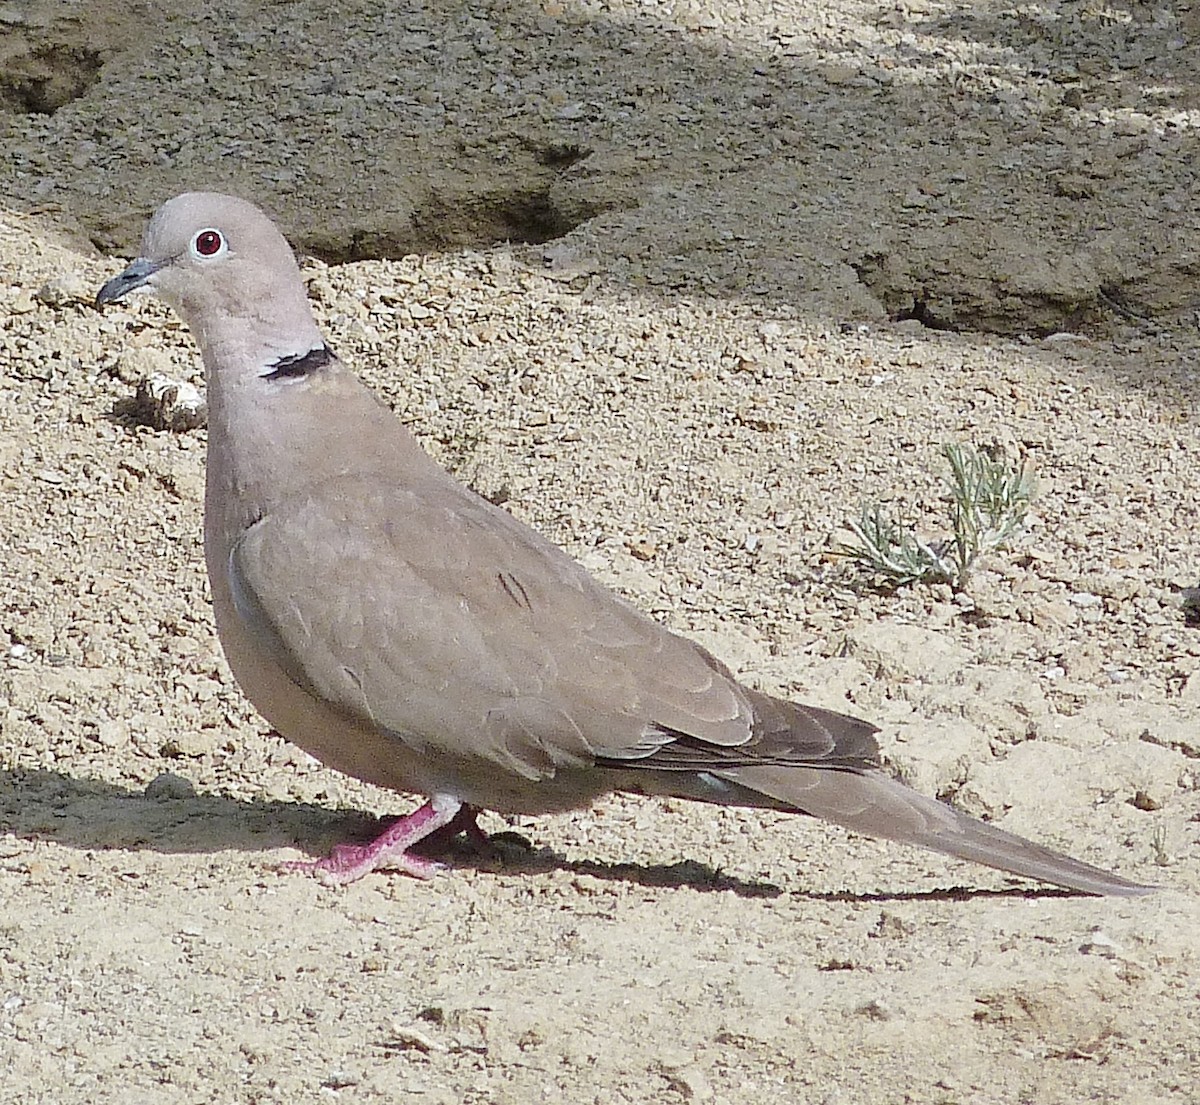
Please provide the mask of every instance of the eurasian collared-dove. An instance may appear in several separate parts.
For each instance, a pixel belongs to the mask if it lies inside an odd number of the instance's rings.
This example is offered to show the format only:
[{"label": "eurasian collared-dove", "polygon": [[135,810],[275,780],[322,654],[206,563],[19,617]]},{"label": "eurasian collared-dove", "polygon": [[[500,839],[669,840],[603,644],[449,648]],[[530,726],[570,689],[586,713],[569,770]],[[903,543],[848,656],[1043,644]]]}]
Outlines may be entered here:
[{"label": "eurasian collared-dove", "polygon": [[139,257],[98,292],[99,306],[147,284],[176,309],[197,339],[206,369],[209,410],[204,540],[218,633],[233,673],[250,701],[281,734],[333,768],[381,786],[428,795],[428,801],[367,847],[341,846],[327,859],[302,866],[344,883],[385,865],[427,876],[434,866],[408,849],[431,834],[473,824],[474,807],[525,815],[568,810],[617,790],[811,814],[866,834],[910,843],[1086,893],[1131,895],[1151,889],[975,820],[892,779],[879,768],[874,725],[829,710],[796,704],[745,687],[707,650],[665,629],[604,588],[555,545],[459,483],[430,459],[394,415],[330,350],[315,323],[292,251],[272,222],[248,201],[194,192],[171,199],[151,218]]}]

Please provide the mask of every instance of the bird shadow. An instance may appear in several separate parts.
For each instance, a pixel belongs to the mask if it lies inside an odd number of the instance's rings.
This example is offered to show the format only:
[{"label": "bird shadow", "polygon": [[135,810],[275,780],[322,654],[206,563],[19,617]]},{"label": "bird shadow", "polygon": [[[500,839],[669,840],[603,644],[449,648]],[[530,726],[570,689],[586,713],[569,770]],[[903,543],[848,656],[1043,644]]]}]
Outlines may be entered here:
[{"label": "bird shadow", "polygon": [[1060,888],[1047,888],[1036,886],[1017,886],[1002,888],[981,888],[961,886],[941,887],[924,890],[864,892],[836,891],[798,891],[795,896],[815,901],[866,903],[876,902],[881,903],[968,901],[1003,899],[1017,899],[1021,900],[1092,897],[1081,892]]},{"label": "bird shadow", "polygon": [[[83,851],[154,851],[163,854],[201,854],[225,851],[262,851],[294,847],[319,855],[338,843],[368,841],[390,821],[359,811],[333,809],[301,801],[241,798],[211,793],[195,793],[183,779],[157,796],[99,780],[71,776],[51,770],[0,771],[0,831],[24,840],[47,841]],[[831,902],[967,901],[983,899],[1074,896],[1068,891],[1033,888],[981,889],[962,887],[886,892],[790,890],[765,879],[744,878],[692,858],[668,863],[574,859],[512,831],[500,831],[481,841],[459,836],[428,852],[453,868],[495,876],[542,875],[558,872],[608,882],[657,889],[681,889],[732,894],[745,899],[789,898]]]},{"label": "bird shadow", "polygon": [[783,888],[767,880],[745,879],[700,861],[686,859],[670,863],[612,862],[593,859],[573,859],[545,845],[537,845],[516,832],[497,832],[484,841],[456,838],[432,854],[457,869],[469,868],[486,874],[537,875],[559,872],[603,881],[661,889],[689,889],[705,892],[730,892],[742,898],[777,898],[785,893]]},{"label": "bird shadow", "polygon": [[458,838],[435,854],[437,858],[448,859],[454,868],[472,867],[483,872],[513,874],[542,874],[556,871],[646,887],[732,893],[741,898],[774,899],[783,897],[816,902],[881,903],[968,901],[995,899],[1068,898],[1086,896],[1066,889],[1017,886],[1004,888],[942,887],[923,890],[861,892],[846,890],[818,890],[788,889],[764,879],[745,880],[720,868],[689,859],[669,864],[652,864],[571,859],[548,847],[536,846],[517,833],[497,833],[484,845]]},{"label": "bird shadow", "polygon": [[[294,846],[318,856],[337,843],[370,841],[390,821],[361,811],[333,809],[300,801],[240,798],[210,793],[195,793],[185,780],[164,789],[161,797],[95,779],[79,778],[48,769],[0,771],[0,830],[22,839],[47,841],[82,850],[138,851],[150,850],[165,854],[199,854],[223,851],[263,851]],[[558,871],[604,880],[657,888],[690,888],[703,891],[727,891],[749,898],[781,896],[783,889],[768,882],[743,879],[694,860],[663,864],[571,859],[547,847],[536,846],[515,832],[499,832],[480,845],[456,837],[429,854],[457,868],[471,868],[486,874],[542,874]]]}]

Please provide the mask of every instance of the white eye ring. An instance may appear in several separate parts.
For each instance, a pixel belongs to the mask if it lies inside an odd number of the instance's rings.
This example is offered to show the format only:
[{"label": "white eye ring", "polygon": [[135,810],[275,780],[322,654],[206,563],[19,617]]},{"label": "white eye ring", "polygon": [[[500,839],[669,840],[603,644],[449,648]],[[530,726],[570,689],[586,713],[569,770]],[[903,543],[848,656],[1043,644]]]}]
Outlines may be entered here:
[{"label": "white eye ring", "polygon": [[189,245],[190,254],[196,259],[203,261],[212,259],[226,253],[228,248],[224,235],[217,228],[209,227],[197,231],[193,236]]}]

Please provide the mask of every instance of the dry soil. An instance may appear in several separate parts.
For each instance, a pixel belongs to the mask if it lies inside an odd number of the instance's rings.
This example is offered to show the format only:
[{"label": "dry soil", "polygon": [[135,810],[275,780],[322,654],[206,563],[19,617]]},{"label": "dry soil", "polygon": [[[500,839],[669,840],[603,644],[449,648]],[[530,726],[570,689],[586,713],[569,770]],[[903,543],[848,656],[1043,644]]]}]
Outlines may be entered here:
[{"label": "dry soil", "polygon": [[[1200,641],[1190,590],[1200,585],[1196,481],[1200,368],[1200,13],[1187,3],[801,0],[186,3],[2,0],[0,26],[0,1101],[26,1103],[560,1102],[1189,1104],[1200,1096]],[[411,800],[336,776],[267,732],[230,679],[213,632],[199,552],[204,429],[154,429],[133,395],[154,371],[203,387],[193,346],[170,312],[146,299],[98,314],[89,299],[133,252],[147,213],[173,192],[197,188],[236,190],[272,210],[298,247],[329,339],[446,463],[673,627],[703,639],[755,685],[861,714],[881,723],[888,760],[916,785],[1019,832],[1165,888],[1138,901],[1069,897],[797,818],[617,797],[575,815],[485,823],[509,835],[483,856],[460,850],[434,883],[376,874],[340,891],[277,870],[408,808]],[[882,502],[934,538],[945,529],[939,444],[964,441],[1036,464],[1041,491],[1023,539],[980,564],[962,595],[943,585],[874,591],[828,548],[864,500]]]}]

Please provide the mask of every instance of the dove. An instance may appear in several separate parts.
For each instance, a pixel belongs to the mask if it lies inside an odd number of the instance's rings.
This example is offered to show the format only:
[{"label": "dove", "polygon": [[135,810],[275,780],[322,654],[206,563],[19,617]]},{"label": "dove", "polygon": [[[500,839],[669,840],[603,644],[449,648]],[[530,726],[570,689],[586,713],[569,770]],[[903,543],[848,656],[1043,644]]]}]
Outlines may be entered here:
[{"label": "dove", "polygon": [[422,841],[476,827],[475,814],[538,815],[583,808],[612,790],[811,815],[866,835],[911,844],[1089,895],[1135,895],[1155,889],[1023,839],[912,789],[884,771],[873,724],[832,710],[788,701],[744,685],[710,652],[638,611],[532,528],[458,482],[426,453],[396,416],[334,353],[316,324],[292,248],[271,220],[251,202],[199,191],[171,198],[150,218],[138,257],[98,291],[98,308],[147,286],[174,308],[196,340],[205,369],[209,410],[203,542],[218,635],[233,674],[247,698],[277,732],[331,768],[384,788],[426,796],[425,803],[366,845],[340,845],[325,859],[290,865],[340,885],[381,868],[427,877],[440,866],[413,850]]}]

